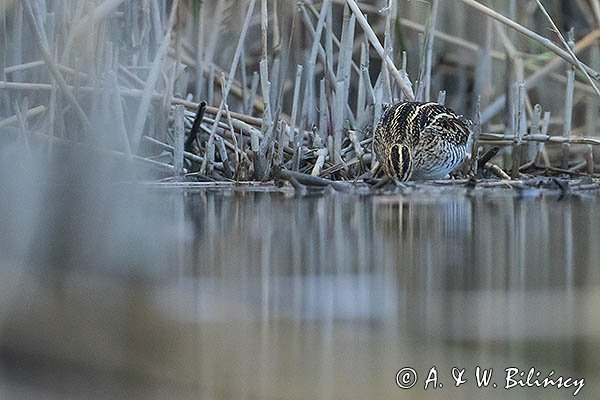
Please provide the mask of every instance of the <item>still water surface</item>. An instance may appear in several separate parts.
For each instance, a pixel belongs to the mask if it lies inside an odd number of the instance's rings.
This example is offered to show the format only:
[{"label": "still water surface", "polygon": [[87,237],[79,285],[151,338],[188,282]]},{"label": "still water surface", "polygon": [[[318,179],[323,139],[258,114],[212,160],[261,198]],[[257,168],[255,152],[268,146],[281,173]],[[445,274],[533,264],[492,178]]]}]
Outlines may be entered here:
[{"label": "still water surface", "polygon": [[[52,239],[48,246],[26,251],[32,266],[20,275],[25,284],[11,295],[12,307],[3,315],[0,358],[5,382],[0,389],[13,398],[44,394],[58,398],[95,397],[245,399],[485,399],[570,399],[575,388],[505,389],[505,368],[536,369],[540,381],[554,369],[554,375],[586,380],[577,398],[595,399],[600,388],[600,203],[594,198],[519,197],[503,190],[470,194],[454,190],[423,190],[404,195],[361,196],[336,193],[295,198],[282,193],[188,190],[139,190],[125,201],[116,193],[107,201],[90,200],[76,217],[50,216],[37,228],[54,238],[58,229],[71,240]],[[396,384],[396,372],[405,367],[415,368],[419,381],[411,390],[402,390]],[[499,387],[477,389],[475,367],[494,368],[492,381]],[[425,379],[434,365],[443,388],[423,390]],[[465,368],[466,383],[456,389],[451,374],[452,367]],[[72,200],[82,196],[60,193],[51,195]],[[94,227],[93,236],[81,235]]]}]

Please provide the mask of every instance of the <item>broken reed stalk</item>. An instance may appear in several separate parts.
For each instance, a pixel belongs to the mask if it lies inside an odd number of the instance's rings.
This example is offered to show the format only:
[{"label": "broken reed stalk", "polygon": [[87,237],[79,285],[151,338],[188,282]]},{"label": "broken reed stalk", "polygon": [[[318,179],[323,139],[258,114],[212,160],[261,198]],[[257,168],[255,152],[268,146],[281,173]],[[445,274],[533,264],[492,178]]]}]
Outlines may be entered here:
[{"label": "broken reed stalk", "polygon": [[210,64],[208,75],[208,92],[207,96],[208,100],[208,104],[213,105],[214,103],[215,82],[216,80],[215,72],[215,68],[214,64]]},{"label": "broken reed stalk", "polygon": [[281,179],[288,180],[295,179],[299,182],[305,185],[313,186],[322,187],[330,186],[336,190],[347,191],[350,187],[348,182],[340,182],[327,179],[298,172],[282,169],[275,173]]},{"label": "broken reed stalk", "polygon": [[[204,62],[202,65],[198,66],[195,60],[184,53],[181,57],[181,62],[187,66],[195,70],[200,69],[207,78],[209,89],[209,93],[207,93],[207,99],[214,95],[214,86],[217,84],[223,87],[226,81],[222,81],[219,74],[226,72],[221,68],[215,64]],[[233,83],[230,89],[230,93],[240,99],[244,99],[244,89],[239,81],[233,79]],[[254,96],[247,102],[258,112],[264,112],[263,101],[259,96]],[[174,48],[169,47],[168,52],[169,56],[176,58],[176,52]],[[188,47],[184,40],[184,49]],[[258,88],[258,80],[255,86],[251,86]],[[213,104],[210,100],[207,104]],[[225,78],[229,78],[227,74]],[[253,91],[256,95],[256,90]]]},{"label": "broken reed stalk", "polygon": [[[300,3],[304,23],[312,37],[313,45],[317,47],[317,54],[321,61],[326,72],[329,82],[336,82],[338,78],[338,73],[333,72],[333,47],[331,43],[332,39],[337,44],[340,49],[338,57],[338,68],[342,63],[342,69],[347,70],[346,74],[347,78],[345,86],[349,90],[351,70],[347,69],[345,60],[349,59],[349,64],[360,75],[360,71],[352,59],[352,41],[347,39],[350,43],[342,44],[332,32],[330,17],[331,9],[331,2],[327,8],[322,8],[322,12],[327,11],[325,18],[326,38],[326,49],[320,44],[320,40],[317,36],[317,32],[313,26],[307,13],[305,4]],[[306,87],[304,90],[312,95],[305,95],[302,122],[310,125],[315,123],[317,119],[315,115],[316,111],[316,106],[314,89],[311,84],[310,87]],[[313,60],[312,53],[307,63],[307,69],[306,73],[307,77],[314,76],[316,59]],[[346,102],[345,111],[349,120],[354,124],[355,120],[350,105]],[[342,34],[349,29],[354,32],[355,19],[353,15],[350,21],[351,27],[345,23],[342,28]],[[321,14],[317,13],[311,5],[308,6],[319,16],[319,21]],[[345,35],[351,38],[354,34]],[[311,82],[307,78],[307,82]],[[305,104],[312,103],[312,105]]]},{"label": "broken reed stalk", "polygon": [[[255,0],[251,0],[248,8],[237,46],[230,69],[229,76],[225,85],[222,89],[222,97],[220,105],[215,117],[215,121],[208,140],[207,148],[213,150],[214,139],[218,125],[223,113],[224,107],[227,101],[228,96],[232,86],[233,81],[237,68],[247,32],[255,4]],[[200,170],[203,175],[206,170],[208,161],[212,162],[215,160],[209,159],[211,157],[206,156]]]},{"label": "broken reed stalk", "polygon": [[587,173],[592,176],[594,175],[594,163],[593,148],[591,145],[587,145],[585,156],[585,158],[587,169]]},{"label": "broken reed stalk", "polygon": [[205,4],[204,0],[201,0],[197,2],[198,4],[198,8],[196,16],[196,50],[195,54],[196,56],[196,64],[199,68],[196,68],[195,81],[196,93],[195,93],[197,101],[202,100],[203,90],[203,73],[204,69],[203,67],[204,51],[205,39],[204,41],[205,29],[204,16]]},{"label": "broken reed stalk", "polygon": [[445,105],[446,97],[446,91],[444,90],[440,90],[440,93],[439,91],[438,96],[437,103],[441,105]]},{"label": "broken reed stalk", "polygon": [[364,113],[366,104],[366,89],[364,81],[364,75],[362,71],[363,66],[368,71],[368,57],[366,53],[366,48],[365,43],[361,43],[360,59],[361,69],[359,73],[359,77],[357,91],[357,102],[356,111],[357,117]]},{"label": "broken reed stalk", "polygon": [[314,122],[315,111],[312,104],[314,95],[313,90],[313,86],[311,83],[314,78],[314,69],[318,52],[320,45],[320,40],[325,23],[326,17],[329,10],[330,9],[329,4],[331,0],[324,0],[317,24],[309,57],[306,63],[306,73],[304,99],[302,111],[302,120],[306,122],[311,126]]},{"label": "broken reed stalk", "polygon": [[[243,134],[244,133],[240,132],[240,140],[238,141],[233,125],[233,120],[228,106],[226,103],[225,108],[226,115],[227,117],[228,125],[233,143],[234,149],[235,163],[235,167],[237,171],[241,158],[240,153],[244,154],[243,151]],[[230,174],[231,170],[227,164],[226,167],[226,172],[228,179],[233,174]],[[225,159],[222,158],[223,163]]]},{"label": "broken reed stalk", "polygon": [[[300,9],[301,7],[303,17],[303,21],[308,30],[308,31],[311,36],[313,41],[313,46],[317,41],[318,47],[318,55],[321,61],[325,67],[325,71],[327,72],[329,80],[333,82],[335,79],[335,74],[333,70],[333,62],[329,59],[333,58],[333,54],[328,53],[328,50],[324,49],[319,42],[317,38],[317,34],[312,24],[304,6],[304,4],[300,4]],[[314,66],[313,69],[314,72]]]},{"label": "broken reed stalk", "polygon": [[[564,111],[565,115],[563,129],[563,137],[568,138],[571,136],[572,122],[574,89],[575,73],[575,69],[573,65],[569,65],[567,72],[567,83],[565,91],[565,100]],[[570,147],[568,143],[564,143],[562,146],[562,160],[561,167],[564,169],[568,169],[570,156]],[[574,30],[572,27],[569,33],[569,43],[566,45],[571,49],[574,45]]]},{"label": "broken reed stalk", "polygon": [[120,64],[117,69],[127,78],[128,82],[132,83],[139,87],[143,89],[144,85],[145,87],[145,82],[139,78],[136,74],[132,73],[129,69],[124,66]]},{"label": "broken reed stalk", "polygon": [[[387,56],[393,59],[393,46],[392,23],[392,0],[388,0],[387,8],[386,12],[384,32],[384,47]],[[385,90],[385,94],[387,98],[387,102],[392,103],[394,96],[392,92],[392,88],[389,70],[386,68],[382,68],[380,75],[382,75],[383,83]]]},{"label": "broken reed stalk", "polygon": [[517,98],[515,103],[516,110],[514,127],[515,125],[512,156],[511,179],[517,179],[519,176],[519,168],[521,164],[522,142],[522,138],[525,134],[527,130],[527,123],[525,111],[525,104],[526,90],[525,83],[522,81],[517,84],[516,94]]},{"label": "broken reed stalk", "polygon": [[28,131],[29,131],[28,126],[27,120],[24,115],[27,113],[29,107],[27,98],[25,97],[20,105],[16,100],[14,106],[18,124],[21,139],[28,156],[31,157],[31,148],[29,144]]},{"label": "broken reed stalk", "polygon": [[271,83],[268,78],[268,60],[265,58],[260,60],[261,89],[265,107],[263,115],[263,127],[262,125],[263,140],[259,146],[258,151],[255,155],[255,175],[259,180],[267,174],[266,159],[268,148],[271,143],[271,139],[274,127],[272,118],[270,98],[271,96]]},{"label": "broken reed stalk", "polygon": [[395,66],[392,60],[388,56],[385,50],[379,41],[375,33],[367,21],[355,0],[346,0],[351,9],[355,15],[358,22],[361,26],[364,32],[382,60],[387,67],[407,99],[412,101],[415,97],[410,80],[404,78]]},{"label": "broken reed stalk", "polygon": [[63,54],[61,58],[62,63],[66,63],[70,57],[70,53],[73,47],[75,40],[82,35],[90,32],[92,28],[102,20],[113,12],[125,0],[107,0],[102,2],[89,14],[80,19],[75,26],[71,29],[67,38]]},{"label": "broken reed stalk", "polygon": [[109,71],[107,79],[109,80],[109,84],[112,90],[111,91],[112,98],[111,102],[112,108],[112,113],[114,116],[119,136],[121,138],[124,150],[126,154],[131,155],[131,146],[127,131],[125,120],[125,116],[122,105],[122,99],[116,71]]},{"label": "broken reed stalk", "polygon": [[218,151],[223,164],[223,170],[226,178],[230,179],[233,173],[229,161],[224,139],[218,135],[215,139],[216,143],[216,148]]},{"label": "broken reed stalk", "polygon": [[[23,90],[32,90],[49,91],[53,90],[53,85],[49,84],[33,83],[24,83],[0,81],[0,89]],[[262,119],[238,113],[232,112],[231,115],[236,119],[252,126],[262,126]],[[171,98],[171,104],[182,104],[189,108],[194,110],[198,109],[199,104],[184,99],[176,98]],[[143,96],[143,92],[141,90],[133,89],[120,89],[121,96],[128,97],[139,97]],[[101,89],[100,88],[85,86],[81,86],[76,89],[82,93],[94,93]],[[206,112],[212,115],[216,115],[219,109],[215,107],[206,106]],[[160,95],[155,93],[152,97],[152,101],[159,101],[164,98]],[[75,89],[73,86],[66,86],[70,89]]]},{"label": "broken reed stalk", "polygon": [[[538,153],[536,157],[536,161],[540,157],[542,157],[546,166],[549,167],[551,164],[548,155],[547,151],[545,149],[545,143],[543,142],[538,145]],[[550,123],[550,119],[551,113],[548,111],[544,112],[544,116],[542,121],[541,134],[547,136]]]},{"label": "broken reed stalk", "polygon": [[470,172],[474,177],[477,173],[478,165],[479,142],[481,131],[481,113],[480,108],[481,102],[481,98],[479,95],[476,105],[474,118],[473,133],[471,147],[470,168]]},{"label": "broken reed stalk", "polygon": [[[541,133],[542,112],[542,108],[540,104],[536,104],[533,109],[532,118],[531,116],[530,133],[532,135],[537,135]],[[535,163],[535,159],[538,149],[538,143],[529,141],[527,148],[527,162],[533,164]]]},{"label": "broken reed stalk", "polygon": [[191,130],[186,140],[184,147],[186,151],[191,152],[193,144],[196,141],[205,112],[206,108],[206,102],[203,101],[199,103],[195,116]]},{"label": "broken reed stalk", "polygon": [[[24,113],[23,112],[23,117],[27,119],[32,118],[38,115],[42,114],[46,111],[46,107],[42,105],[29,109]],[[6,127],[18,122],[18,119],[16,115],[0,120],[0,128]]]},{"label": "broken reed stalk", "polygon": [[300,146],[301,142],[301,138],[300,129],[298,129],[298,133],[296,133],[296,128],[299,105],[299,98],[302,80],[303,66],[301,65],[297,65],[293,96],[292,103],[292,112],[290,124],[290,136],[286,137],[287,142],[293,141],[293,147],[295,151],[299,151]]},{"label": "broken reed stalk", "polygon": [[592,9],[597,25],[597,27],[600,28],[600,0],[592,0],[590,1]]},{"label": "broken reed stalk", "polygon": [[[167,173],[172,176],[174,169],[172,165],[167,164],[147,158],[121,152],[114,150],[108,150],[80,142],[69,141],[55,136],[49,136],[45,134],[34,131],[31,131],[30,134],[33,138],[42,140],[53,144],[53,146],[58,146],[83,152],[81,154],[99,154],[123,160],[130,160],[152,166],[163,172]],[[173,147],[169,146],[172,152]]]},{"label": "broken reed stalk", "polygon": [[[20,72],[32,69],[46,64],[44,60],[37,60],[39,61],[34,61],[16,65],[4,68],[4,73],[9,74]],[[57,67],[59,71],[64,72],[71,75],[79,75],[80,78],[85,80],[89,79],[89,75],[58,63],[56,63],[56,67]]]},{"label": "broken reed stalk", "polygon": [[[600,146],[600,139],[589,137],[580,137],[572,136],[568,138],[561,136],[551,136],[544,133],[545,128],[547,125],[545,121],[547,117],[544,117],[544,121],[542,124],[542,133],[536,135],[528,134],[522,137],[522,141],[527,141],[552,144],[561,144],[565,143],[583,145],[591,145]],[[514,135],[511,134],[481,133],[480,140],[490,143],[501,142],[506,142],[511,146],[515,140]],[[547,111],[548,116],[549,119],[549,114]]]},{"label": "broken reed stalk", "polygon": [[259,64],[259,68],[261,83],[261,89],[265,108],[263,116],[263,136],[272,128],[272,126],[271,91],[271,85],[269,77],[268,42],[268,17],[267,0],[261,0],[261,60]]},{"label": "broken reed stalk", "polygon": [[[334,56],[333,47],[334,43],[338,50],[341,48],[341,41],[333,31],[332,26],[332,13],[331,9],[332,5],[332,2],[329,2],[329,9],[327,13],[325,24],[326,35],[325,36],[325,47],[324,49],[327,56],[327,68],[333,71],[333,64]],[[300,7],[304,10],[306,6],[310,12],[316,17],[318,18],[319,14],[315,8],[313,4],[307,3],[305,4],[301,4]],[[360,70],[358,65],[353,61],[351,61],[351,65],[352,69],[357,73],[355,74],[360,74]]]},{"label": "broken reed stalk", "polygon": [[[167,49],[167,55],[172,54],[173,58],[195,67],[196,80],[200,75],[205,78],[209,68],[212,72],[212,85],[219,84],[224,93],[234,94],[234,84],[241,93],[240,99],[245,103],[242,108],[246,113],[251,112],[248,104],[258,102],[264,104],[261,98],[255,96],[260,84],[266,85],[261,88],[266,99],[270,117],[257,118],[247,115],[229,113],[227,102],[222,103],[223,107],[206,107],[204,112],[214,118],[195,118],[191,111],[182,119],[178,115],[183,106],[198,110],[199,104],[191,101],[191,95],[179,89],[178,94],[186,99],[174,99],[167,89],[171,83],[164,85],[157,83],[150,95],[151,104],[159,105],[158,101],[180,105],[179,107],[171,107],[173,119],[177,124],[183,120],[185,130],[194,131],[194,125],[203,132],[203,140],[207,137],[206,133],[213,137],[213,145],[203,142],[193,149],[201,154],[196,160],[218,170],[215,174],[216,179],[233,176],[247,177],[251,170],[252,157],[256,157],[259,152],[243,151],[250,146],[254,149],[264,149],[267,153],[264,162],[267,171],[272,170],[277,171],[279,167],[294,168],[305,173],[330,177],[334,179],[352,179],[363,175],[369,162],[374,161],[370,153],[370,134],[363,128],[368,119],[373,125],[381,112],[381,100],[389,101],[399,96],[406,97],[403,90],[400,94],[391,87],[389,75],[394,75],[386,59],[392,59],[392,48],[393,36],[391,32],[393,14],[387,15],[385,33],[383,67],[378,81],[374,89],[369,76],[369,44],[371,40],[367,32],[360,40],[355,41],[356,47],[347,44],[352,42],[353,32],[350,22],[359,18],[348,1],[336,0],[345,5],[344,23],[341,27],[341,41],[334,35],[332,22],[339,16],[331,16],[331,1],[325,3],[318,16],[325,15],[325,33],[318,36],[312,22],[306,24],[306,32],[313,41],[309,46],[311,51],[316,42],[318,63],[313,67],[316,71],[306,81],[319,82],[318,90],[310,89],[313,93],[308,100],[311,109],[319,112],[319,118],[313,118],[318,125],[311,126],[307,125],[307,120],[296,121],[302,111],[301,102],[302,72],[306,72],[307,64],[300,66],[300,78],[296,84],[289,79],[285,79],[278,71],[287,70],[284,59],[273,58],[273,64],[262,63],[261,73],[266,79],[260,80],[260,74],[254,70],[251,86],[248,77],[242,74],[241,83],[236,82],[232,74],[224,75],[218,64],[206,63],[197,47],[189,45],[186,50],[185,39],[180,38]],[[123,108],[134,102],[127,98],[142,98],[144,94],[140,87],[146,88],[152,63],[147,54],[156,55],[164,38],[163,27],[154,21],[160,17],[160,12],[155,12],[154,8],[161,2],[161,8],[166,8],[162,0],[150,0],[151,6],[152,28],[153,39],[139,41],[140,37],[135,37],[134,44],[141,46],[131,58],[133,65],[129,65],[124,61],[120,63],[118,57],[112,62],[113,47],[101,36],[98,40],[99,44],[95,70],[88,75],[57,63],[57,68],[64,73],[70,85],[66,87],[77,95],[77,99],[82,103],[100,94],[99,90],[103,90],[110,94],[102,93],[102,102],[98,101],[99,110],[98,117],[94,121],[102,119],[114,114],[118,119],[123,120]],[[22,90],[51,90],[54,85],[5,82],[0,82],[0,88],[6,88]],[[358,76],[358,97],[356,104],[348,100],[348,89],[353,69],[360,72]],[[532,136],[522,133],[522,142],[545,143],[559,143],[555,138],[532,132]],[[512,145],[519,136],[520,129],[508,138],[499,139],[482,134],[480,142],[489,143],[507,142]],[[295,104],[296,108],[296,116],[279,118],[281,104]],[[58,97],[58,104],[50,106],[51,110],[56,110],[57,130],[61,130],[61,122],[65,109]],[[50,22],[46,23],[38,15],[38,26],[45,25],[48,32],[48,39],[52,44],[56,41]],[[429,24],[423,31],[440,39],[445,36]],[[571,143],[578,141],[595,145],[597,141],[575,136],[562,143]],[[427,73],[423,73],[422,91],[430,96],[431,82],[427,83]],[[402,53],[403,67],[399,72],[403,80],[409,81],[405,74],[406,52]],[[95,73],[108,72],[107,78],[102,84],[97,80]],[[482,50],[487,56],[497,58],[499,54],[486,47]],[[353,54],[357,54],[360,49],[360,70],[352,60]],[[74,17],[72,21],[80,20],[85,8],[80,6]],[[248,68],[256,68],[256,61],[248,52]],[[236,175],[240,161],[250,168],[243,171],[241,175]],[[146,21],[135,26],[134,34],[139,36]],[[106,20],[121,17],[121,13],[114,9],[112,15],[108,14]],[[23,118],[17,120],[22,132],[28,130]],[[290,178],[300,186],[306,176],[302,176]],[[181,172],[179,160],[169,170]],[[381,22],[376,29],[372,21],[372,31],[381,35]],[[47,77],[40,74],[35,69],[23,75],[29,75]],[[189,159],[189,152],[183,152],[182,157],[176,156],[177,160]],[[119,75],[113,74],[109,65],[118,66]],[[274,57],[277,53],[272,43],[268,50]],[[123,50],[115,40],[114,45],[115,53]],[[533,65],[534,58],[526,55],[523,58]],[[301,90],[293,96],[298,99],[290,102],[292,91]],[[121,122],[117,121],[121,135],[125,131]],[[177,153],[178,143],[174,143],[170,151]],[[280,99],[284,90],[288,96],[283,103]],[[162,75],[167,79],[171,72],[161,70]],[[438,102],[444,102],[443,90],[438,98]],[[502,176],[500,168],[496,167],[495,175]],[[427,60],[428,42],[423,48]],[[314,14],[313,4],[308,4],[308,9]],[[334,46],[341,49],[337,56],[334,52]],[[107,23],[102,23],[100,30],[105,31]],[[214,157],[219,157],[222,162],[214,163]],[[263,112],[264,108],[254,107],[255,111]],[[227,114],[227,123],[219,121]],[[292,155],[296,152],[296,162],[292,163]],[[376,104],[375,113],[368,105]],[[23,113],[31,111],[21,105]],[[107,99],[114,100],[114,104],[106,103]],[[294,60],[295,55],[290,52],[290,60]],[[288,146],[288,142],[294,140],[294,146]],[[579,168],[583,165],[578,163],[572,169]],[[228,82],[233,82],[231,87],[227,91]],[[333,73],[337,57],[337,71]],[[78,69],[86,64],[78,62]],[[67,105],[66,110],[73,110],[72,106]],[[119,118],[117,108],[121,109],[121,117]],[[16,68],[15,72],[28,70]],[[143,141],[148,141],[147,136],[142,136]],[[151,46],[149,51],[147,42],[157,47]],[[194,83],[193,71],[190,83]],[[583,96],[590,92],[589,86]],[[361,4],[361,9],[370,9]],[[323,148],[329,138],[331,142]],[[254,175],[264,178],[265,174]],[[329,150],[333,151],[328,160]],[[495,170],[494,166],[490,166],[489,170]],[[262,0],[263,7],[268,4]],[[269,87],[270,79],[274,85]],[[65,24],[64,29],[68,29],[69,25]],[[260,61],[268,59],[262,56]],[[264,128],[262,134],[258,128]],[[65,35],[65,31],[57,33]],[[520,58],[523,54],[516,53]],[[356,87],[352,86],[353,94]],[[302,15],[308,15],[303,10]],[[45,92],[38,95],[45,96]],[[366,140],[359,140],[366,136]],[[324,76],[322,80],[321,70]],[[287,54],[283,51],[282,56]]]},{"label": "broken reed stalk", "polygon": [[355,28],[356,17],[350,11],[349,7],[346,5],[344,9],[342,29],[341,39],[341,43],[338,58],[338,66],[336,74],[336,81],[344,81],[342,98],[344,106],[342,113],[342,118],[344,119],[345,106],[348,102],[348,97],[350,85],[350,65],[352,60],[352,56]]},{"label": "broken reed stalk", "polygon": [[[147,136],[143,136],[143,140],[156,145],[160,148],[166,151],[173,153],[174,151],[174,147],[151,137]],[[203,162],[204,157],[185,151],[183,153],[184,158],[195,163],[200,164]],[[215,163],[215,169],[221,169],[223,165],[219,163]]]},{"label": "broken reed stalk", "polygon": [[177,176],[182,176],[184,173],[184,155],[185,129],[184,125],[185,117],[185,107],[182,105],[176,105],[175,108],[174,139],[174,150],[173,154],[174,162],[174,174]]},{"label": "broken reed stalk", "polygon": [[165,35],[154,59],[144,88],[143,93],[137,112],[131,138],[133,153],[138,153],[141,139],[147,119],[152,100],[152,96],[161,73],[163,69],[164,62],[167,54],[167,50],[170,44],[171,38],[177,19],[177,11],[180,0],[174,0],[172,5],[171,12]]},{"label": "broken reed stalk", "polygon": [[344,99],[344,81],[338,80],[336,83],[334,100],[334,111],[333,120],[334,124],[333,131],[334,134],[333,139],[333,147],[330,151],[330,159],[336,163],[341,162],[341,148],[344,130],[344,110],[345,106]]},{"label": "broken reed stalk", "polygon": [[439,0],[432,0],[430,17],[426,40],[426,48],[425,71],[424,81],[425,99],[426,102],[429,102],[431,98],[431,78],[433,58],[433,48],[435,36],[435,29],[437,21],[438,8]]},{"label": "broken reed stalk", "polygon": [[68,87],[66,81],[65,81],[49,51],[42,36],[42,28],[38,26],[37,19],[35,15],[31,4],[29,0],[20,0],[23,7],[24,13],[32,30],[37,48],[45,62],[51,74],[73,108],[78,116],[83,126],[85,132],[88,136],[93,137],[93,128],[91,123],[75,97]]}]

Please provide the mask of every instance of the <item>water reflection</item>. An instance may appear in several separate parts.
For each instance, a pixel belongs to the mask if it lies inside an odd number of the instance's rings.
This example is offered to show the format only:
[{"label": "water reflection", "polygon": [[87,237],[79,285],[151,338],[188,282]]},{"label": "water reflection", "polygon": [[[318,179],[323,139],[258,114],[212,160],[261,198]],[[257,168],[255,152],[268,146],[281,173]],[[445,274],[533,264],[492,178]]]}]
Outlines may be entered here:
[{"label": "water reflection", "polygon": [[[296,198],[278,193],[224,191],[136,192],[146,212],[128,215],[118,229],[121,243],[145,243],[143,263],[156,273],[148,281],[142,267],[124,276],[114,271],[135,261],[123,246],[103,247],[103,254],[95,254],[96,269],[74,268],[50,279],[24,279],[22,294],[14,299],[0,335],[4,373],[13,384],[2,387],[11,396],[26,389],[60,395],[77,393],[100,398],[121,395],[144,398],[409,398],[514,398],[569,398],[573,389],[477,389],[473,377],[474,366],[495,367],[498,385],[503,385],[503,369],[508,367],[537,368],[544,378],[551,369],[558,375],[586,378],[586,386],[578,397],[591,399],[600,387],[600,319],[596,310],[600,305],[600,201],[575,198],[564,200],[548,197],[521,199],[509,192],[416,191],[408,195],[380,196],[330,195]],[[410,365],[420,372],[420,382],[413,390],[403,391],[393,382],[397,370]],[[427,370],[435,364],[446,389],[424,391],[422,386]],[[466,367],[469,383],[452,389],[451,366]],[[91,234],[111,235],[114,229],[99,224]],[[118,210],[131,210],[130,202],[114,200]],[[93,239],[66,237],[75,244]]]}]

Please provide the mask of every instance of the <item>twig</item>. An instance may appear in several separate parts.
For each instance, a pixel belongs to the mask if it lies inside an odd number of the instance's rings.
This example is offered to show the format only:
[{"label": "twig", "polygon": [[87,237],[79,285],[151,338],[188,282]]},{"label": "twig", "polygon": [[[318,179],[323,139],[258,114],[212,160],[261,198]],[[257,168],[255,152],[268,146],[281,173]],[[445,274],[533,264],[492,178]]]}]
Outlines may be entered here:
[{"label": "twig", "polygon": [[[577,65],[577,61],[566,51],[562,49],[546,38],[524,27],[516,22],[497,12],[474,0],[460,0],[464,3],[476,9],[486,15],[514,29],[520,33],[539,43],[571,64]],[[582,63],[582,67],[596,80],[600,79],[600,74],[592,68]]]},{"label": "twig", "polygon": [[[567,42],[562,34],[545,8],[539,0],[535,0],[538,6],[542,12],[546,17],[552,25],[553,29],[559,37],[564,47],[574,62],[574,64],[572,64],[580,69],[595,91],[598,96],[600,96],[600,91],[588,73],[586,69],[581,62],[577,57],[573,51],[574,41],[574,33],[570,32],[569,43]],[[598,79],[598,75],[596,75],[596,79]]]},{"label": "twig", "polygon": [[299,182],[306,185],[311,186],[330,186],[337,190],[342,191],[347,191],[350,187],[349,183],[335,181],[302,173],[288,170],[284,169],[280,169],[276,174],[280,179],[289,180],[295,178]]},{"label": "twig", "polygon": [[487,164],[484,168],[491,172],[493,174],[501,179],[511,180],[511,176],[510,176],[503,171],[500,167],[494,164]]},{"label": "twig", "polygon": [[[525,80],[528,89],[534,89],[542,80],[546,76],[563,63],[563,59],[558,56],[543,67],[537,70]],[[506,97],[504,94],[494,100],[482,113],[482,123],[486,123],[504,108]],[[600,30],[595,30],[590,33],[578,41],[573,49],[576,54],[593,44],[600,38]]]},{"label": "twig", "polygon": [[496,156],[500,149],[499,147],[494,147],[490,149],[479,158],[478,163],[478,168],[483,168],[492,158]]}]

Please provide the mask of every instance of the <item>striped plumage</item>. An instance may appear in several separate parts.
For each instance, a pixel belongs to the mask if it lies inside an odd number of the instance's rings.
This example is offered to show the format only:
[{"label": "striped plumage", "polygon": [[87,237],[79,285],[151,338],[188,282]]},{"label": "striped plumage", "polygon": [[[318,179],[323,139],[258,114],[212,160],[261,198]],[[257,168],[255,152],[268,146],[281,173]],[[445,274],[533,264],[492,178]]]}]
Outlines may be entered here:
[{"label": "striped plumage", "polygon": [[403,102],[387,107],[383,112],[375,131],[373,147],[378,160],[388,176],[401,181],[428,179],[441,179],[451,172],[463,161],[470,132],[469,128],[470,122],[458,115],[452,110],[437,103]]}]

